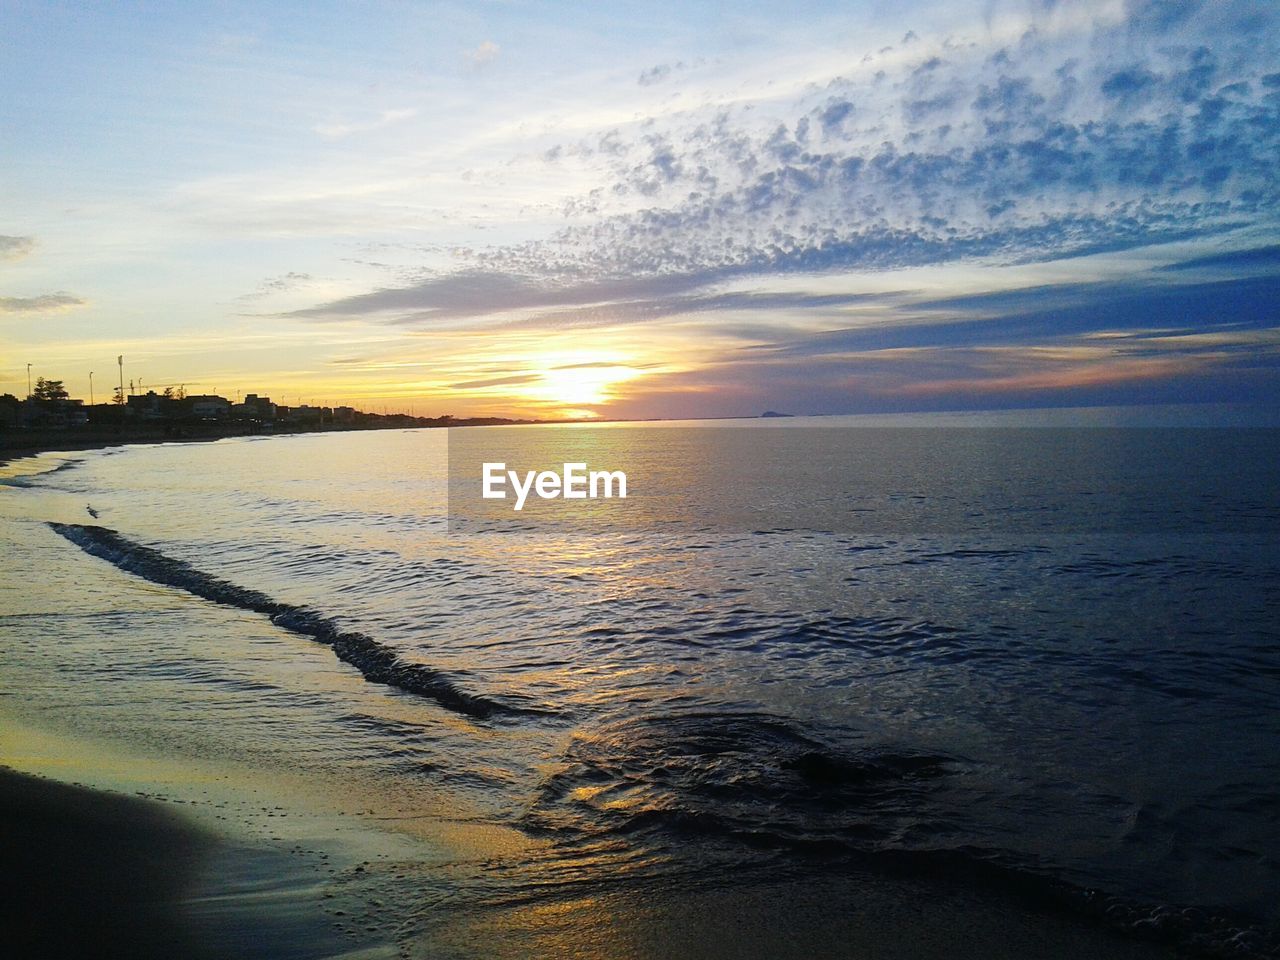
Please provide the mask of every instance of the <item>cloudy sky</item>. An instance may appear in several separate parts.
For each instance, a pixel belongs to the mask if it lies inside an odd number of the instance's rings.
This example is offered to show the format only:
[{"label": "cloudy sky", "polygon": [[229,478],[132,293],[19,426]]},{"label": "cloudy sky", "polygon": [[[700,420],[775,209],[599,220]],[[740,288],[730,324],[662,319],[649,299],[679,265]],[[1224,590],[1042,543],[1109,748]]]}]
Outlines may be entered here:
[{"label": "cloudy sky", "polygon": [[0,85],[0,392],[26,393],[26,364],[88,398],[90,370],[101,399],[124,353],[126,380],[213,392],[435,413],[632,417],[987,409],[1222,402],[1275,408],[1280,398],[1280,5],[1226,0],[1129,0],[933,2],[421,2],[370,0],[360,3],[0,3],[6,50]]}]

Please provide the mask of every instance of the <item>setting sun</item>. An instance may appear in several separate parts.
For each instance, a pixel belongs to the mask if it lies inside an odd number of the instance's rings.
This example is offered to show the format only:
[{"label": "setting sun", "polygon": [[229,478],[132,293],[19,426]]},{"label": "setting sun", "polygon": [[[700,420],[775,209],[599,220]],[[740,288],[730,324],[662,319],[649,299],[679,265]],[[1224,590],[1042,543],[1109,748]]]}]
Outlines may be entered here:
[{"label": "setting sun", "polygon": [[616,399],[615,386],[643,375],[641,371],[618,357],[602,357],[598,354],[583,352],[565,352],[539,357],[530,364],[531,372],[537,375],[518,389],[520,397],[543,405],[556,407],[561,415],[577,418],[588,418],[598,416],[597,412],[586,408],[605,405]]}]

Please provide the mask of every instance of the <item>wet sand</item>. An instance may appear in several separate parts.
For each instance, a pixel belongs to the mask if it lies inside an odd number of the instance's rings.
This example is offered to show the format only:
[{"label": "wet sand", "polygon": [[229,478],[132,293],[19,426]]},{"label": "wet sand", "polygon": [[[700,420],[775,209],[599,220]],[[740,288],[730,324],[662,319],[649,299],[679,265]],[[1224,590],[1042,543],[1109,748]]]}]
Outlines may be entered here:
[{"label": "wet sand", "polygon": [[5,954],[14,957],[212,957],[179,907],[191,888],[197,867],[216,845],[212,837],[155,803],[65,785],[0,769],[0,814],[6,826],[0,841],[0,865],[8,890],[0,899],[0,928],[5,931]]},{"label": "wet sand", "polygon": [[217,960],[337,960],[381,960],[396,955],[390,945],[333,924],[335,909],[355,914],[360,906],[354,897],[324,893],[324,880],[311,873],[294,848],[248,843],[216,833],[159,801],[77,786],[0,768],[0,817],[6,826],[0,841],[0,873],[5,879],[0,899],[0,953],[7,957],[47,960],[109,958]]},{"label": "wet sand", "polygon": [[[386,957],[389,949],[352,944],[334,936],[316,903],[290,882],[289,865],[270,851],[237,848],[158,803],[0,770],[0,813],[7,826],[0,848],[0,866],[10,888],[0,900],[0,921],[7,957],[229,958]],[[439,927],[409,952],[416,957],[614,957],[657,958],[675,955],[720,960],[736,957],[841,957],[883,960],[927,958],[1040,956],[1097,960],[1148,960],[1167,955],[1164,950],[1046,915],[1029,915],[972,893],[866,878],[833,888],[823,881],[803,880],[686,891],[676,900],[655,890],[639,897],[616,891],[582,899],[479,912]],[[198,877],[216,875],[219,889],[211,891]]]}]

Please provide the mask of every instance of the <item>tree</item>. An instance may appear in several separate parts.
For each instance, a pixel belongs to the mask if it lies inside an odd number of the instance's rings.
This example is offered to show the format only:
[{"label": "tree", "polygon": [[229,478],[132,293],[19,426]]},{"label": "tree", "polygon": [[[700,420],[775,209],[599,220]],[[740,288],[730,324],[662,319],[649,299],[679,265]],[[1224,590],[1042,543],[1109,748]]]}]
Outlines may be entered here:
[{"label": "tree", "polygon": [[113,396],[112,403],[119,405],[123,405],[125,401],[123,390],[120,386],[113,387]]},{"label": "tree", "polygon": [[36,385],[32,395],[33,399],[41,401],[49,401],[64,400],[69,398],[69,394],[61,380],[47,380],[42,377],[37,379]]}]

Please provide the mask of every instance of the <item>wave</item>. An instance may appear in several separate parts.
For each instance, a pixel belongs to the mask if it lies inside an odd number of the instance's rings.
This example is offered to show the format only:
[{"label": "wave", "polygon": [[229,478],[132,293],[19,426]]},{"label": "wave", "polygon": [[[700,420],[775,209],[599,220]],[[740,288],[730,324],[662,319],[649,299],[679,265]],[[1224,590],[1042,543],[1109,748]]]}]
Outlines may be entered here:
[{"label": "wave", "polygon": [[[981,764],[963,757],[869,742],[837,744],[793,719],[768,713],[721,710],[680,711],[620,719],[571,740],[557,770],[544,780],[521,819],[521,827],[567,851],[603,856],[614,847],[637,859],[688,860],[692,845],[729,844],[729,850],[752,851],[766,869],[835,870],[854,869],[948,884],[980,887],[1019,903],[1060,912],[1193,955],[1254,960],[1280,957],[1280,941],[1274,931],[1203,909],[1144,901],[1138,896],[1100,890],[1066,878],[1070,872],[1044,859],[1016,853],[981,839],[982,831],[967,823],[964,811],[973,801],[965,782],[977,779]],[[752,860],[729,851],[724,862],[739,870]]]},{"label": "wave", "polygon": [[329,618],[304,607],[275,600],[264,593],[237,585],[199,570],[186,563],[124,537],[116,531],[98,526],[49,522],[53,530],[89,554],[109,562],[123,570],[157,584],[178,588],[207,600],[265,615],[276,625],[330,646],[338,658],[359,670],[368,681],[387,685],[436,701],[441,707],[479,720],[506,715],[548,715],[554,711],[514,705],[464,691],[442,673],[425,665],[402,661],[396,651],[364,633],[345,630]]},{"label": "wave", "polygon": [[834,747],[791,720],[771,714],[722,710],[684,711],[626,718],[573,737],[559,769],[544,782],[524,824],[535,832],[596,838],[606,834],[643,835],[655,831],[655,840],[672,833],[731,835],[754,846],[801,848],[846,842],[876,848],[908,833],[918,834],[936,825],[937,803],[948,781],[973,765],[961,757],[874,747],[852,752]]},{"label": "wave", "polygon": [[22,474],[10,477],[0,478],[0,485],[25,488],[37,485],[39,481],[52,475],[78,467],[85,462],[83,458],[66,459],[50,469],[28,474]]}]

